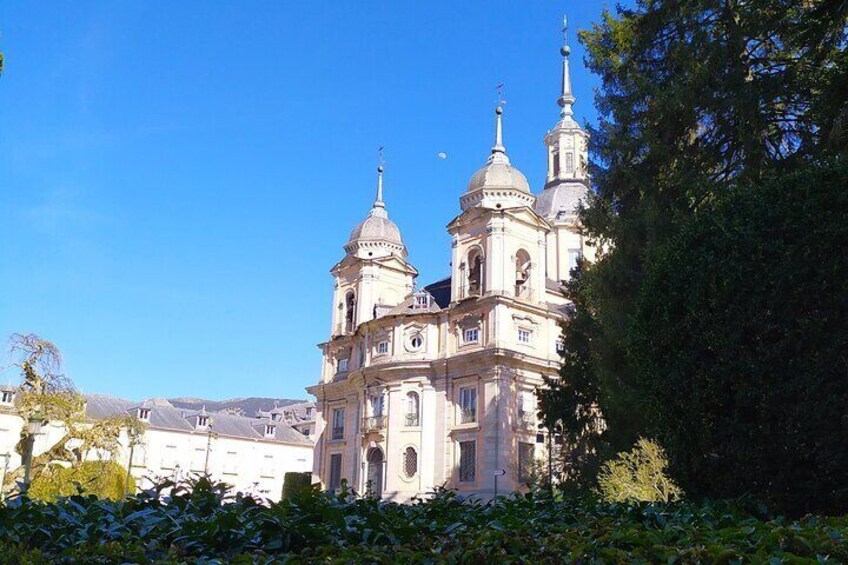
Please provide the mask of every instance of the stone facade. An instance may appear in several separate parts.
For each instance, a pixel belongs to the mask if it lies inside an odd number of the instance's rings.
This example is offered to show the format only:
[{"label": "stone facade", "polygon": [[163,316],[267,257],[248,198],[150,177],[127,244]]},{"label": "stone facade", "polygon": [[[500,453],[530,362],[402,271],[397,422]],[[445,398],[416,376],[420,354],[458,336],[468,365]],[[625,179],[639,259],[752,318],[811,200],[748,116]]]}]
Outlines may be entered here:
[{"label": "stone facade", "polygon": [[574,120],[567,48],[563,48],[563,82],[560,120],[544,138],[549,162],[545,186],[538,196],[533,194],[523,174],[511,165],[503,143],[502,110],[497,108],[495,142],[486,164],[473,175],[465,193],[460,196],[460,213],[446,227],[452,238],[451,277],[414,291],[417,272],[410,263],[398,229],[389,219],[382,198],[382,167],[378,177],[378,197],[367,219],[353,230],[344,257],[332,270],[335,282],[330,340],[322,343],[323,361],[319,383],[306,389],[316,397],[316,446],[313,474],[326,488],[337,489],[343,479],[358,493],[369,491],[385,498],[404,501],[443,485],[483,497],[520,489],[545,459],[546,431],[537,426],[535,390],[558,372],[560,324],[568,308],[560,286],[580,256],[593,261],[595,250],[582,237],[575,212],[588,191],[587,157],[588,135]]},{"label": "stone facade", "polygon": [[[231,484],[235,491],[249,493],[272,500],[280,500],[285,472],[309,472],[313,464],[313,443],[304,429],[296,430],[286,422],[281,409],[253,418],[229,413],[180,409],[161,399],[138,402],[102,395],[85,395],[87,417],[92,421],[113,417],[135,417],[144,423],[145,432],[131,448],[126,432],[121,432],[118,451],[110,456],[117,462],[129,469],[140,488],[149,488],[165,479],[181,479],[207,474],[214,480]],[[14,471],[23,463],[15,450],[24,422],[17,412],[14,399],[16,388],[0,386],[0,473]],[[67,428],[60,422],[50,422],[35,436],[34,457],[44,453],[67,435]],[[109,455],[92,450],[83,455],[86,460],[109,459]]]}]

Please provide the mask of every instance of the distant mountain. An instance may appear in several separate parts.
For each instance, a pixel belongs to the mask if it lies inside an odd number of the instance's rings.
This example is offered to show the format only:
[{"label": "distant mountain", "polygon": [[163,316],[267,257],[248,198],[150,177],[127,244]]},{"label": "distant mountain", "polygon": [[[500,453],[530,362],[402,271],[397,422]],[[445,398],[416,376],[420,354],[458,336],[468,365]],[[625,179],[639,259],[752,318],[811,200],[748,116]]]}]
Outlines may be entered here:
[{"label": "distant mountain", "polygon": [[259,397],[235,398],[219,401],[197,398],[181,397],[183,398],[173,398],[167,399],[172,405],[178,408],[193,410],[199,410],[205,406],[207,411],[240,411],[243,416],[253,417],[260,411],[268,411],[275,407],[281,407],[306,401],[303,399],[286,399]]}]

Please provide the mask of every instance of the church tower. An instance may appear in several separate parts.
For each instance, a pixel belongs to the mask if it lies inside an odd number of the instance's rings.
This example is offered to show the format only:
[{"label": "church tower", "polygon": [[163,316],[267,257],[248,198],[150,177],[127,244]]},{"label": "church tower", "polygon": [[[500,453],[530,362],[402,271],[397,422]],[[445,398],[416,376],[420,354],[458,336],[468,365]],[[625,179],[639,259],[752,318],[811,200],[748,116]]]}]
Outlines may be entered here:
[{"label": "church tower", "polygon": [[570,48],[567,43],[567,25],[564,19],[562,55],[562,74],[561,93],[557,102],[561,109],[560,119],[551,131],[546,134],[544,141],[547,148],[547,175],[543,192],[537,196],[535,210],[549,222],[553,228],[547,240],[547,278],[558,281],[568,280],[570,271],[579,258],[591,252],[579,231],[577,213],[580,203],[584,202],[588,193],[589,179],[587,167],[589,135],[574,119],[573,107],[576,101],[572,88],[569,65]]},{"label": "church tower", "polygon": [[503,141],[503,109],[500,105],[496,108],[495,125],[495,142],[486,163],[471,177],[466,191],[460,198],[461,213],[447,227],[453,239],[452,282],[451,301],[456,302],[469,298],[493,295],[510,296],[536,302],[543,301],[544,285],[544,267],[547,224],[532,210],[536,200],[524,175],[510,163]]},{"label": "church tower", "polygon": [[344,248],[347,255],[330,270],[335,279],[331,336],[335,337],[354,333],[359,325],[374,318],[400,303],[413,290],[413,282],[418,272],[407,260],[407,251],[398,228],[389,218],[383,198],[383,165],[377,168],[377,196],[366,219],[353,229]]}]

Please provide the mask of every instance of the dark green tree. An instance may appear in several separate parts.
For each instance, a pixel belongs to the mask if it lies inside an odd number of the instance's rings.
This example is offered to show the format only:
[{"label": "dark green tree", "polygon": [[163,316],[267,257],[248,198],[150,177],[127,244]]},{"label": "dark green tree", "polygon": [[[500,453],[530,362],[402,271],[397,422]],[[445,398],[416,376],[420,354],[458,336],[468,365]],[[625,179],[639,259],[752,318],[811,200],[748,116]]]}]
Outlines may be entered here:
[{"label": "dark green tree", "polygon": [[600,115],[598,127],[591,129],[595,194],[581,214],[586,234],[607,252],[586,272],[585,299],[593,320],[593,349],[602,408],[609,425],[609,439],[619,450],[630,445],[645,427],[643,396],[631,352],[629,330],[646,268],[653,253],[720,194],[737,186],[757,186],[768,175],[787,173],[840,152],[848,83],[848,61],[845,48],[848,5],[845,1],[740,0],[643,0],[633,9],[619,8],[616,14],[605,13],[603,21],[580,36],[588,51],[588,65],[603,82],[596,99]]},{"label": "dark green tree", "polygon": [[673,471],[688,494],[725,497],[752,493],[791,513],[819,512],[844,513],[848,508],[848,257],[844,250],[848,235],[848,165],[812,166],[754,187],[741,186],[723,195],[656,254],[640,293],[632,336],[633,350],[647,401],[649,429],[669,451]]},{"label": "dark green tree", "polygon": [[546,379],[546,386],[537,392],[542,423],[548,431],[560,431],[562,448],[556,450],[556,467],[561,470],[562,487],[570,491],[586,491],[594,487],[601,454],[605,451],[602,438],[603,422],[599,407],[599,389],[592,347],[592,338],[594,331],[594,320],[588,308],[583,267],[582,261],[572,272],[572,276],[565,286],[565,294],[571,301],[563,327],[561,356],[562,366],[557,379]]}]

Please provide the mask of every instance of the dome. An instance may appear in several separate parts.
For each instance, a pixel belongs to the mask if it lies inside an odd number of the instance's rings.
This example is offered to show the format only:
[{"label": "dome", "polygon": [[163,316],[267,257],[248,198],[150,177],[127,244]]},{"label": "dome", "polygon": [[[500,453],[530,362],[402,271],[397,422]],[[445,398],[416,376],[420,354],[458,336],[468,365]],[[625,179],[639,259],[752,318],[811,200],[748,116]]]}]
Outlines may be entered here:
[{"label": "dome", "polygon": [[527,193],[531,193],[527,179],[519,170],[511,165],[505,154],[501,153],[493,153],[487,163],[476,172],[471,178],[468,185],[467,192],[472,192],[483,188],[502,189],[515,189]]},{"label": "dome", "polygon": [[354,228],[351,232],[348,245],[359,242],[384,242],[402,246],[403,244],[399,229],[395,223],[388,219],[384,209],[380,209],[374,208],[366,219]]},{"label": "dome", "polygon": [[541,216],[547,219],[559,219],[571,216],[576,213],[581,201],[585,202],[588,191],[587,187],[583,183],[575,182],[563,182],[547,187],[537,196],[535,206],[535,211]]}]

